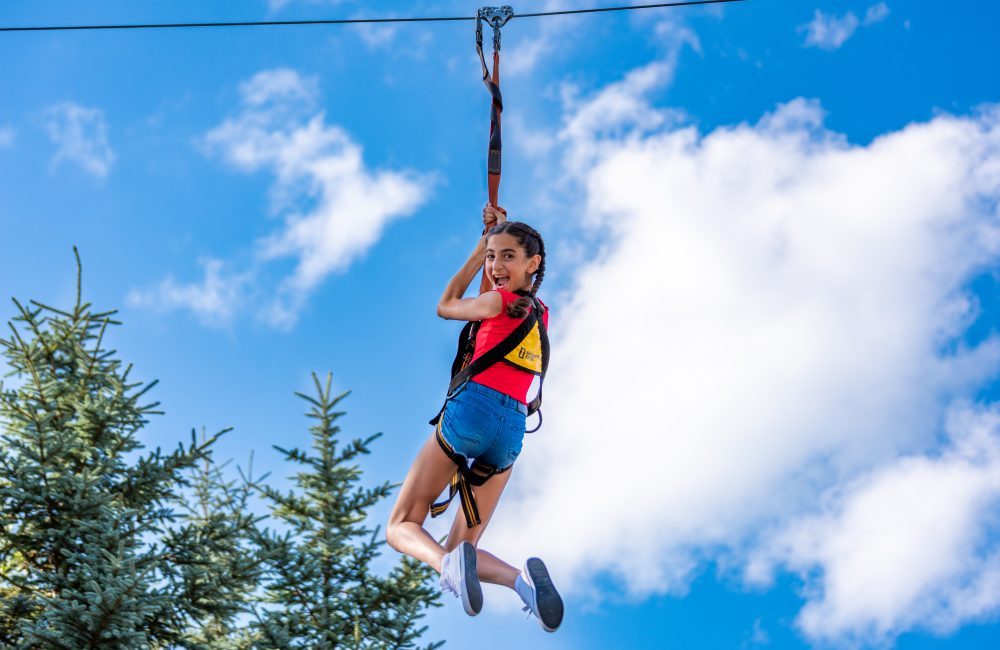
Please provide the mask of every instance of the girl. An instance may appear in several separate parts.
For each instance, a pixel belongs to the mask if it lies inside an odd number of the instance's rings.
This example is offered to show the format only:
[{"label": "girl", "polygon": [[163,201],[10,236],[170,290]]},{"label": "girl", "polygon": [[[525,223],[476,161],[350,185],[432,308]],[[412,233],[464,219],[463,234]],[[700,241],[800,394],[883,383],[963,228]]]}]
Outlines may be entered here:
[{"label": "girl", "polygon": [[[564,606],[541,559],[529,557],[522,572],[477,546],[511,474],[508,470],[521,451],[527,410],[526,396],[533,374],[499,361],[460,385],[449,395],[435,431],[421,449],[405,479],[387,525],[387,541],[392,548],[433,566],[441,575],[441,588],[461,597],[466,613],[474,616],[481,611],[483,601],[480,580],[514,589],[547,632],[555,632],[562,620]],[[545,253],[541,236],[527,224],[506,221],[505,211],[487,203],[482,219],[488,230],[446,288],[437,306],[438,315],[449,320],[482,321],[475,340],[474,361],[514,331],[535,305],[535,294],[544,277]],[[422,526],[433,503],[467,459],[476,459],[472,469],[488,467],[492,476],[481,485],[470,487],[476,515],[456,516],[444,547],[437,543]],[[493,289],[477,297],[463,299],[464,292],[483,267]],[[547,327],[548,309],[538,301],[541,322]]]}]

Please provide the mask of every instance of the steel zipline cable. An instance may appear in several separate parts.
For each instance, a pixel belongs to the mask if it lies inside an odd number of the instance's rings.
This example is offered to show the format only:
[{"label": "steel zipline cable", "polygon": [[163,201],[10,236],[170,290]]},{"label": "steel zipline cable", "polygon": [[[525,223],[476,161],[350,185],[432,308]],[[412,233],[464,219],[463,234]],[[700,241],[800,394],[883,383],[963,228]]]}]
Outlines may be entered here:
[{"label": "steel zipline cable", "polygon": [[[78,31],[98,30],[153,29],[188,28],[286,26],[389,23],[447,22],[476,20],[476,16],[368,18],[269,21],[164,23],[138,24],[78,25],[46,26],[0,26],[0,32]],[[528,18],[650,9],[741,2],[746,0],[685,0],[676,2],[583,9],[514,14],[513,18]]]}]

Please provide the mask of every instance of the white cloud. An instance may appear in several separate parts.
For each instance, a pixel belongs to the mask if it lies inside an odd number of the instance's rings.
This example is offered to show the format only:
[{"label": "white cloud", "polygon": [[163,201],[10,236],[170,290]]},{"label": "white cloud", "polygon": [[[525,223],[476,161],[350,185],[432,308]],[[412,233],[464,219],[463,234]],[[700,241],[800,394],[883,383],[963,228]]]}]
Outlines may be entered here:
[{"label": "white cloud", "polygon": [[129,306],[148,308],[161,312],[180,308],[189,310],[205,325],[220,327],[230,325],[237,310],[241,305],[245,287],[252,279],[251,275],[246,273],[238,274],[227,268],[223,261],[212,258],[206,258],[200,262],[204,269],[204,279],[199,283],[178,283],[172,276],[168,276],[155,288],[144,290],[133,289],[126,297],[126,302]]},{"label": "white cloud", "polygon": [[[737,573],[766,574],[753,560],[780,533],[827,512],[825,504],[851,487],[935,448],[948,405],[997,378],[1000,342],[995,336],[973,347],[956,343],[978,314],[978,303],[963,288],[970,277],[996,268],[1000,254],[1000,109],[989,108],[971,117],[940,116],[857,146],[824,126],[823,110],[815,100],[795,99],[754,123],[719,128],[707,134],[679,126],[671,111],[651,106],[646,95],[670,79],[671,66],[653,62],[586,100],[575,100],[558,139],[564,166],[585,195],[583,229],[604,243],[574,262],[575,288],[553,310],[553,369],[546,385],[546,426],[528,441],[515,483],[484,545],[511,559],[535,553],[547,558],[568,593],[587,593],[596,576],[616,575],[629,594],[682,593],[705,562],[715,561]],[[956,620],[1000,604],[988,589],[965,590],[955,572],[938,575],[956,594]],[[815,590],[801,616],[804,632],[824,638],[828,631],[809,623],[812,610],[825,613],[839,604],[821,571],[806,576]],[[977,518],[943,519],[951,540],[973,539]],[[925,624],[886,604],[891,631]],[[858,611],[847,612],[830,635],[866,626]],[[853,565],[817,553],[803,559],[849,573]],[[969,506],[980,518],[1000,512],[973,498]],[[961,556],[962,546],[943,544],[941,550]],[[789,551],[774,562],[795,565]]]},{"label": "white cloud", "polygon": [[[270,188],[270,211],[281,218],[282,228],[255,242],[254,262],[248,269],[221,274],[221,266],[206,267],[206,279],[202,285],[175,285],[171,279],[160,286],[161,302],[168,306],[189,306],[195,313],[228,318],[240,304],[262,303],[258,317],[274,327],[292,327],[310,294],[329,274],[343,271],[375,244],[390,221],[411,215],[428,196],[430,180],[408,171],[371,170],[364,164],[361,147],[344,129],[328,123],[320,108],[317,80],[285,68],[260,72],[240,86],[241,106],[237,112],[207,134],[204,140],[206,151],[245,172],[268,171],[276,177]],[[251,301],[241,292],[268,281],[265,265],[280,258],[293,258],[294,270],[271,287],[258,287],[258,300]],[[233,290],[216,290],[211,287],[228,286]],[[236,278],[254,277],[253,283]]]},{"label": "white cloud", "polygon": [[5,148],[13,145],[15,134],[13,127],[10,125],[0,125],[0,148]]},{"label": "white cloud", "polygon": [[675,19],[663,19],[654,26],[654,33],[661,44],[665,46],[667,51],[676,55],[684,45],[688,45],[699,54],[703,53],[700,40],[694,30]]},{"label": "white cloud", "polygon": [[[551,17],[531,25],[524,25],[519,22],[517,31],[511,34],[511,30],[502,31],[502,61],[501,79],[506,75],[516,76],[530,73],[544,58],[556,53],[574,26],[574,22],[561,17]],[[544,12],[570,9],[568,0],[547,0],[532,11]],[[488,65],[492,66],[492,28],[484,24],[483,39],[483,49]],[[584,2],[581,8],[589,7],[592,3]],[[575,28],[579,28],[578,21]]]},{"label": "white cloud", "polygon": [[855,32],[861,26],[869,26],[884,20],[890,13],[888,6],[884,1],[869,7],[862,21],[851,11],[840,17],[830,14],[826,14],[817,9],[811,22],[798,27],[798,32],[806,31],[806,39],[804,43],[805,47],[816,47],[827,50],[835,50],[841,47]]},{"label": "white cloud", "polygon": [[[280,113],[290,112],[294,116],[299,111],[309,112],[315,109],[318,96],[318,79],[303,77],[291,69],[283,68],[262,71],[239,86],[243,105],[250,109],[272,110]],[[269,115],[261,115],[263,119]]]},{"label": "white cloud", "polygon": [[398,30],[397,26],[390,24],[358,24],[353,27],[356,32],[369,49],[375,50],[389,46],[396,37]]},{"label": "white cloud", "polygon": [[115,159],[115,155],[110,146],[107,135],[108,129],[104,114],[100,109],[84,107],[73,103],[67,102],[52,107],[46,111],[45,116],[48,135],[57,148],[52,161],[54,167],[65,161],[77,164],[86,172],[99,178],[106,178]]},{"label": "white cloud", "polygon": [[885,2],[880,2],[869,7],[866,13],[863,23],[866,26],[880,22],[889,16],[890,10]]},{"label": "white cloud", "polygon": [[797,30],[806,32],[805,46],[817,47],[828,50],[836,50],[853,35],[860,23],[856,15],[850,12],[841,17],[826,14],[817,9],[814,14],[814,19],[809,23],[800,26]]},{"label": "white cloud", "polygon": [[948,422],[949,447],[937,457],[909,456],[890,463],[845,488],[845,495],[835,495],[823,512],[793,523],[776,542],[787,563],[804,574],[820,569],[823,575],[822,587],[801,612],[797,623],[811,638],[828,639],[849,638],[867,643],[880,643],[918,625],[940,633],[950,632],[964,622],[1000,611],[1000,541],[988,538],[988,531],[998,523],[1000,500],[1000,409],[956,408]]},{"label": "white cloud", "polygon": [[[504,45],[502,51],[502,75],[516,76],[529,73],[541,62],[565,49],[565,42],[591,39],[586,32],[586,23],[582,23],[579,16],[560,17],[556,16],[540,21],[535,25],[518,23],[517,31],[511,34],[504,32]],[[665,52],[664,58],[676,63],[676,59],[683,46],[687,45],[701,55],[702,50],[700,40],[694,30],[689,27],[674,13],[652,14],[657,19],[653,21],[642,18],[634,18],[636,28],[641,30],[645,26],[650,26],[655,43]],[[572,2],[568,0],[548,0],[540,6],[531,10],[540,12],[597,7],[599,2]],[[487,63],[491,64],[490,53],[492,33],[490,29],[484,29],[484,52],[487,56]]]},{"label": "white cloud", "polygon": [[277,299],[269,305],[264,318],[276,326],[292,325],[307,295],[330,273],[344,270],[377,241],[388,222],[412,214],[428,195],[427,180],[408,172],[367,170],[362,159],[362,149],[341,127],[326,124],[324,112],[316,112],[316,81],[287,69],[262,72],[241,86],[243,106],[240,112],[206,135],[206,145],[232,164],[246,171],[269,169],[277,178],[271,189],[273,211],[283,216],[284,228],[258,243],[261,261],[291,256],[298,261],[294,273],[279,286]]}]

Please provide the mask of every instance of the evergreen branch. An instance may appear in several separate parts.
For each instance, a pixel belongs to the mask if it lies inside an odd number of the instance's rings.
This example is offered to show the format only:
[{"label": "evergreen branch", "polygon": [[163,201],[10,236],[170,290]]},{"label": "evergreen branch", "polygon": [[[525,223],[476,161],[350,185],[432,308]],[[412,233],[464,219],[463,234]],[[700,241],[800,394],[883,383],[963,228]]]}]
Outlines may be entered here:
[{"label": "evergreen branch", "polygon": [[104,320],[99,334],[95,343],[94,350],[90,356],[90,362],[85,376],[85,380],[91,380],[93,369],[98,361],[98,357],[100,353],[100,347],[109,322],[108,320]]},{"label": "evergreen branch", "polygon": [[[45,400],[45,395],[37,369],[31,359],[31,352],[17,330],[12,323],[8,323],[20,348],[25,356],[25,360],[39,395],[39,399],[44,409],[49,410]],[[23,312],[23,307],[15,299],[14,302]]]},{"label": "evergreen branch", "polygon": [[42,310],[50,311],[59,315],[70,319],[75,318],[74,314],[59,309],[44,303],[42,303],[33,299],[29,300],[29,304],[32,304],[38,307]]},{"label": "evergreen branch", "polygon": [[76,284],[77,288],[76,295],[76,306],[75,311],[79,313],[82,295],[82,264],[78,248],[74,244],[73,250],[77,268],[77,273]]},{"label": "evergreen branch", "polygon": [[40,323],[36,319],[39,312],[36,312],[29,317],[27,317],[29,313],[24,309],[16,299],[12,299],[26,317],[24,320],[35,335],[35,340],[39,342],[45,353],[47,359],[54,372],[58,365],[54,357],[54,350],[50,349],[45,340],[45,337],[39,327]]}]

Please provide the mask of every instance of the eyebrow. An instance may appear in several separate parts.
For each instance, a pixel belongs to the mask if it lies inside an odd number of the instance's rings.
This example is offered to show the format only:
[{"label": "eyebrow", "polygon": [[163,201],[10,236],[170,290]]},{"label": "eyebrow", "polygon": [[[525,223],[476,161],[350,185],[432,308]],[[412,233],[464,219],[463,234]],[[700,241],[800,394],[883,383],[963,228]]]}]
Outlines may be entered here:
[{"label": "eyebrow", "polygon": [[[505,248],[498,252],[516,252],[516,250],[511,248]],[[495,251],[491,248],[487,248],[486,251],[489,252],[493,252]]]}]

